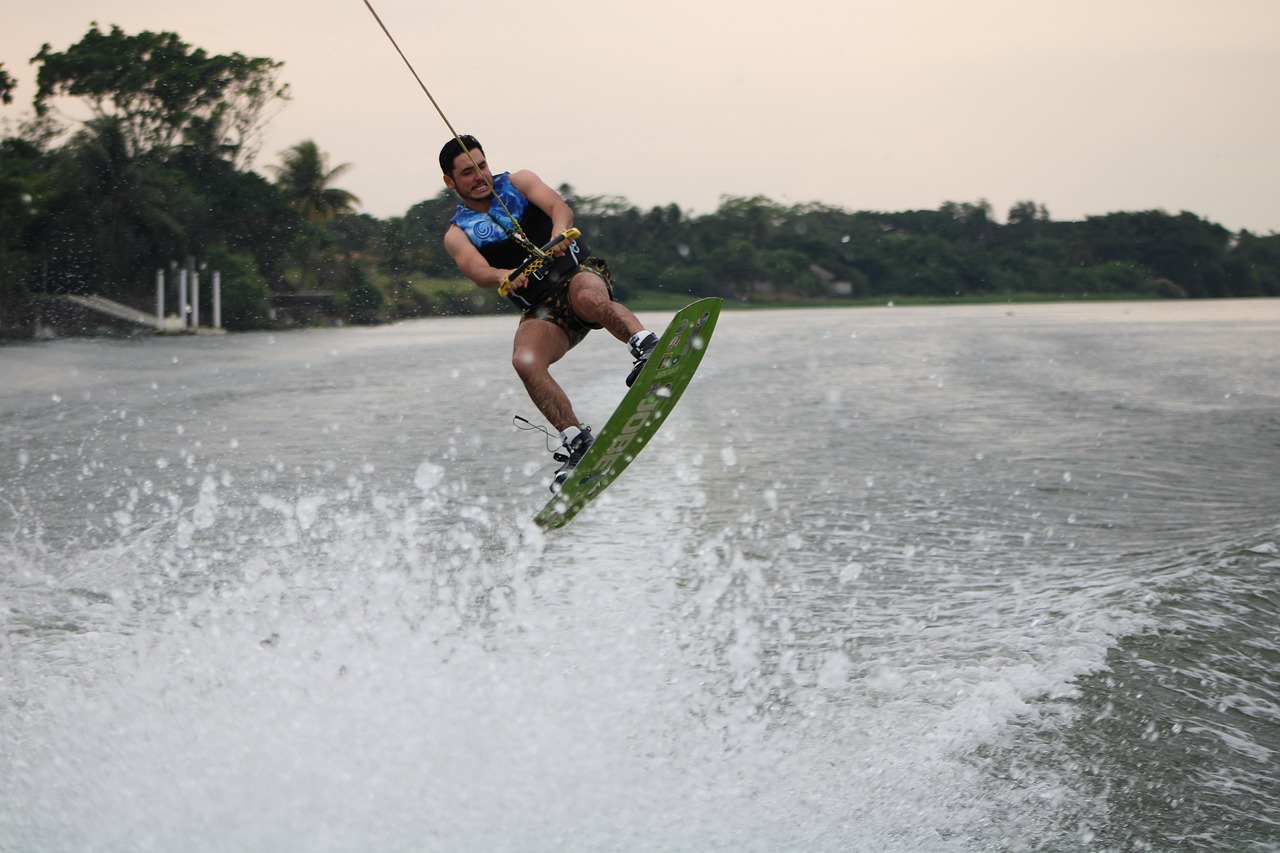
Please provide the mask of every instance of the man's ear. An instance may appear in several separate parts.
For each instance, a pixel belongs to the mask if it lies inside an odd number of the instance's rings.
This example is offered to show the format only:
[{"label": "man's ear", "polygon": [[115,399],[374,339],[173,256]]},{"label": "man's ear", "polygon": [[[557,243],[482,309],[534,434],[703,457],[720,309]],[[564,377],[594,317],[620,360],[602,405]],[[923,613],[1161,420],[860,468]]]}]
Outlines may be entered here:
[{"label": "man's ear", "polygon": [[453,180],[451,176],[446,174],[447,175],[442,175],[445,186],[450,190],[456,192],[456,187]]}]

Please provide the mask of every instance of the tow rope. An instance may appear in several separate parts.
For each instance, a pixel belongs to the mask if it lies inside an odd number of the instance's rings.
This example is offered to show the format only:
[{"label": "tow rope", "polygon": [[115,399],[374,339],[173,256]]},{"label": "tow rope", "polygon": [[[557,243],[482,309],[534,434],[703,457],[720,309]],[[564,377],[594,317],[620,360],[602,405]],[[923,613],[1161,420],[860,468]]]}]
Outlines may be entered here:
[{"label": "tow rope", "polygon": [[491,179],[479,166],[466,143],[462,139],[391,33],[372,5],[369,0],[363,0],[364,4],[389,40],[448,129],[466,154],[472,165],[482,177],[490,190],[492,197],[497,199],[512,225],[509,235],[533,256],[544,261],[550,259],[547,251],[537,246],[529,239],[496,190]]}]

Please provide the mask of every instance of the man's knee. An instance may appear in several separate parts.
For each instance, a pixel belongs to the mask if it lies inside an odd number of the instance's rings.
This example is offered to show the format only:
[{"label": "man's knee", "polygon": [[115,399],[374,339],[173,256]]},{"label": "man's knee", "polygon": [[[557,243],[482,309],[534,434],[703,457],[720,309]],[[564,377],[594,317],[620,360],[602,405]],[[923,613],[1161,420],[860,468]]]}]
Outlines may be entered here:
[{"label": "man's knee", "polygon": [[607,310],[612,300],[610,292],[602,279],[593,273],[582,271],[572,280],[570,286],[570,302],[574,310],[579,316],[592,322],[598,322],[597,317],[601,311]]},{"label": "man's knee", "polygon": [[532,348],[526,347],[517,347],[514,351],[512,357],[512,366],[521,379],[526,382],[532,377],[546,371],[547,367]]}]

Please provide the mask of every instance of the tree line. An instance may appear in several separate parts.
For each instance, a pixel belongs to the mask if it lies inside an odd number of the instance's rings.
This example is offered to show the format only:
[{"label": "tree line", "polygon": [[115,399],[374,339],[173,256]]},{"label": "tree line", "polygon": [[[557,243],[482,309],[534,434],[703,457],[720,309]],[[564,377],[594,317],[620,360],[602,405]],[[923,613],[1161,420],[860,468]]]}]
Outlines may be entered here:
[{"label": "tree line", "polygon": [[693,289],[711,282],[724,296],[754,300],[841,295],[857,298],[896,296],[942,299],[1002,296],[1110,297],[1119,295],[1182,298],[1280,296],[1280,235],[1256,236],[1246,231],[1237,234],[1186,211],[1175,215],[1162,211],[1120,212],[1073,221],[1053,222],[1044,206],[1027,200],[1012,206],[1004,223],[998,223],[988,202],[942,204],[938,210],[895,212],[850,212],[817,203],[783,207],[764,198],[726,199],[713,215],[685,219],[674,206],[643,213],[629,207],[590,220],[590,233],[598,233],[628,272],[623,278],[643,288]]},{"label": "tree line", "polygon": [[[331,166],[314,140],[305,140],[281,153],[269,179],[251,169],[269,113],[290,97],[276,61],[237,54],[211,55],[171,33],[104,31],[95,24],[80,41],[61,52],[46,44],[31,61],[39,66],[32,118],[7,131],[0,145],[0,326],[19,327],[27,305],[60,294],[99,294],[140,306],[154,299],[155,271],[190,257],[222,273],[224,325],[233,329],[265,328],[281,321],[275,309],[293,294],[330,293],[335,317],[354,323],[430,314],[503,310],[497,299],[462,282],[440,242],[456,202],[445,190],[396,217],[381,219],[357,212],[359,198],[335,185],[348,166]],[[620,197],[580,196],[564,185],[585,236],[610,263],[620,295],[630,300],[649,294],[719,295],[747,302],[889,298],[1157,297],[1178,298],[1280,296],[1280,234],[1235,233],[1188,212],[1120,212],[1073,221],[1053,221],[1042,204],[1019,201],[1000,222],[987,202],[946,202],[937,210],[895,212],[851,211],[820,204],[782,206],[766,198],[725,198],[714,213],[694,216],[673,205],[641,210]],[[90,117],[77,123],[56,115],[54,99],[77,98]],[[0,100],[11,103],[17,86],[0,63]]]}]

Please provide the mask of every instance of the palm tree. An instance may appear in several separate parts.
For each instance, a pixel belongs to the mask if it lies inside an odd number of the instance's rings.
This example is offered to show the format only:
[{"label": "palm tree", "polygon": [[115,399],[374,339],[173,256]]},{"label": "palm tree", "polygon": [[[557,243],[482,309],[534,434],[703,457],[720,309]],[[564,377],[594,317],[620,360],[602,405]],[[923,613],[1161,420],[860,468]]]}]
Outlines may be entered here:
[{"label": "palm tree", "polygon": [[115,118],[100,118],[90,121],[73,142],[74,155],[80,167],[81,187],[97,220],[94,230],[102,250],[102,271],[107,277],[100,284],[112,295],[127,291],[138,258],[146,256],[169,236],[181,234],[182,228],[170,212],[172,184],[162,169],[149,157],[130,157],[122,122]]},{"label": "palm tree", "polygon": [[351,164],[342,164],[330,169],[325,155],[313,140],[305,140],[281,153],[283,164],[270,167],[277,177],[276,185],[289,203],[300,213],[308,229],[307,252],[304,260],[303,279],[304,285],[308,269],[315,269],[321,234],[321,225],[339,216],[353,212],[360,201],[355,195],[345,190],[331,187],[330,183],[349,169]]}]

